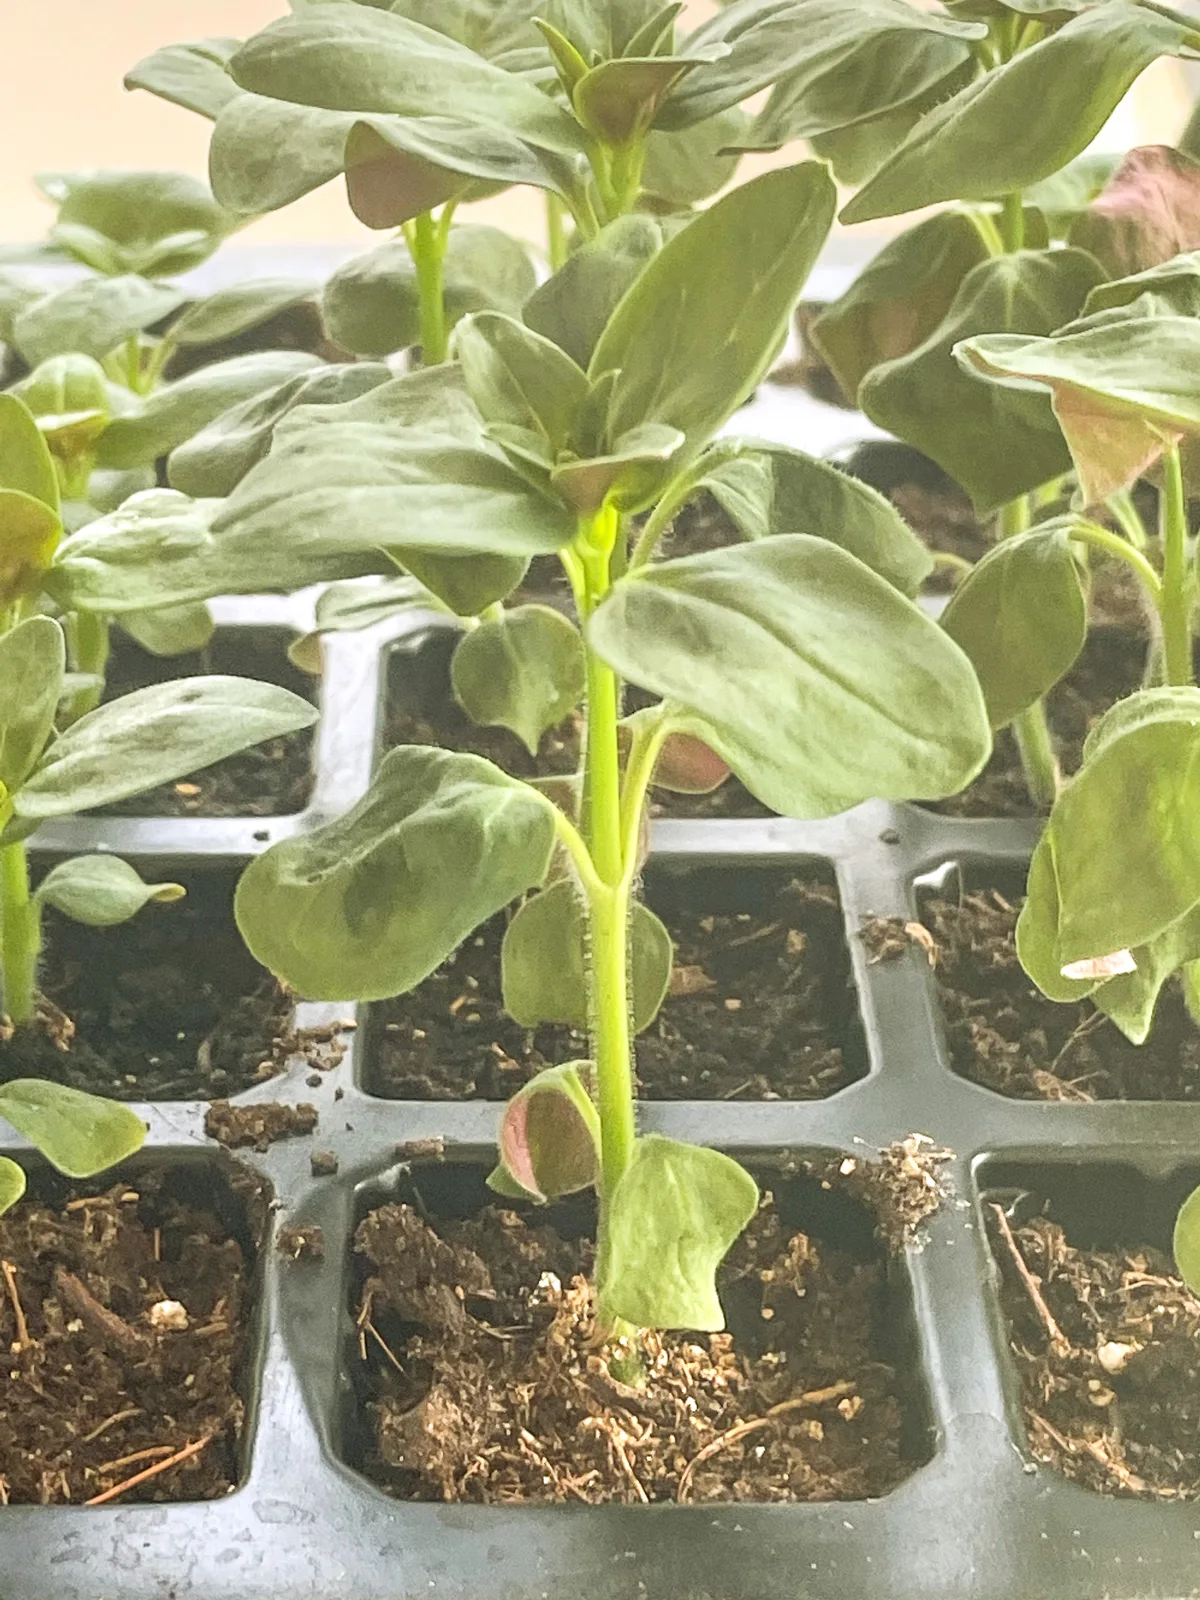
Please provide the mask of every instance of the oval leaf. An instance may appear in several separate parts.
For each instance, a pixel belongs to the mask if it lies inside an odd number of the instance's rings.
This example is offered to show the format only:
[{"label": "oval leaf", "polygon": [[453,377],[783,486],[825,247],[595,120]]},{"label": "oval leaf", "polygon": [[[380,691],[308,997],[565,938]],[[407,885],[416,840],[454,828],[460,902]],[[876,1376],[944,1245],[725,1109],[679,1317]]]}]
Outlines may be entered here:
[{"label": "oval leaf", "polygon": [[586,673],[583,642],[575,625],[547,606],[527,605],[504,611],[500,617],[483,621],[463,638],[454,654],[451,669],[453,692],[470,718],[479,726],[502,726],[514,732],[535,756],[543,734],[571,714],[584,696]]},{"label": "oval leaf", "polygon": [[65,670],[65,642],[60,624],[46,617],[31,617],[0,637],[0,796],[15,794],[38,762],[52,733]]},{"label": "oval leaf", "polygon": [[1179,1212],[1174,1229],[1173,1249],[1176,1265],[1181,1276],[1193,1294],[1200,1295],[1200,1189],[1196,1189],[1187,1199]]},{"label": "oval leaf", "polygon": [[60,504],[59,485],[53,459],[29,406],[12,393],[0,393],[0,485],[35,499],[57,515]]},{"label": "oval leaf", "polygon": [[229,286],[191,304],[171,326],[169,337],[173,344],[187,347],[205,345],[232,339],[257,327],[283,311],[312,299],[317,286],[308,280],[289,278],[267,278]]},{"label": "oval leaf", "polygon": [[21,1199],[26,1190],[26,1179],[23,1170],[16,1163],[5,1157],[0,1157],[0,1215],[2,1215]]},{"label": "oval leaf", "polygon": [[[580,1068],[589,1069],[589,1063],[572,1063],[547,1069],[535,1076],[507,1103],[501,1122],[499,1140],[501,1159],[498,1172],[528,1197],[542,1203],[592,1186],[598,1176],[601,1133],[599,1116],[580,1074]],[[496,1173],[489,1180],[489,1186],[496,1187]]]},{"label": "oval leaf", "polygon": [[133,275],[110,278],[89,278],[38,301],[15,318],[13,339],[31,366],[64,354],[82,354],[99,360],[131,336],[152,326],[179,308],[187,297],[181,290]]},{"label": "oval leaf", "polygon": [[88,1178],[125,1160],[143,1146],[147,1131],[146,1125],[128,1106],[41,1079],[15,1079],[0,1087],[0,1115],[35,1146],[60,1171],[73,1178]]},{"label": "oval leaf", "polygon": [[129,863],[117,857],[106,855],[88,855],[74,858],[56,865],[42,880],[37,890],[38,901],[53,907],[74,921],[93,927],[110,927],[126,922],[151,901],[169,903],[184,897],[186,891],[182,885],[172,882],[146,883]]}]

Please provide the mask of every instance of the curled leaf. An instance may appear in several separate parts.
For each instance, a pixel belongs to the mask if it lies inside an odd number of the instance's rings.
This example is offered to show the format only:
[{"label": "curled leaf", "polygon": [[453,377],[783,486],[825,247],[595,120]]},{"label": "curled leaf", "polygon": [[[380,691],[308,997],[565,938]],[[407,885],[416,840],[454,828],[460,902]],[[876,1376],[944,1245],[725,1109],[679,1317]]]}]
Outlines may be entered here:
[{"label": "curled leaf", "polygon": [[522,1192],[540,1203],[590,1187],[598,1175],[601,1133],[599,1117],[579,1071],[589,1063],[569,1063],[540,1072],[507,1103],[498,1133],[501,1158],[499,1172],[514,1182]]}]

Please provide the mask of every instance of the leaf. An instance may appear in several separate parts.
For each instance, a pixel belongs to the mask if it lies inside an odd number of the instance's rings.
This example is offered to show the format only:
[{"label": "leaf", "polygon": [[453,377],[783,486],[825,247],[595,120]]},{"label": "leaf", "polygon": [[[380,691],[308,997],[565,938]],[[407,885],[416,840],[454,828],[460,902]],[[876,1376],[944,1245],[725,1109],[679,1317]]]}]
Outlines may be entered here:
[{"label": "leaf", "polygon": [[993,730],[1004,727],[1058,683],[1079,656],[1087,636],[1087,599],[1070,543],[1070,526],[1046,526],[1009,538],[987,552],[956,589],[942,617],[942,626],[969,658],[979,679]]},{"label": "leaf", "polygon": [[872,421],[928,455],[965,488],[980,516],[1066,472],[1071,459],[1048,399],[1028,386],[1010,391],[982,385],[961,368],[953,353],[958,342],[991,333],[1047,334],[1074,316],[1101,275],[1098,265],[1085,253],[1071,249],[1017,254],[985,261],[968,273],[941,325],[909,354],[872,369],[859,386],[858,401]]},{"label": "leaf", "polygon": [[581,54],[590,59],[607,60],[625,55],[633,42],[646,27],[658,21],[663,10],[659,0],[546,0],[538,13],[568,38]]},{"label": "leaf", "polygon": [[1088,208],[1108,183],[1121,158],[1111,152],[1085,151],[1060,170],[1035,185],[1025,193],[1026,204],[1042,211],[1052,239],[1065,241],[1069,237],[1074,223]]},{"label": "leaf", "polygon": [[323,827],[274,846],[249,865],[238,886],[235,909],[239,927],[253,955],[300,994],[311,999],[380,999],[408,991],[424,979],[482,922],[546,877],[556,836],[552,806],[535,791],[479,757],[422,746],[400,746],[385,755],[369,792],[347,815]]},{"label": "leaf", "polygon": [[885,245],[856,278],[848,290],[819,314],[810,329],[815,343],[833,371],[847,398],[853,401],[866,374],[882,363],[907,356],[932,336],[950,310],[964,278],[990,254],[974,224],[966,213],[947,211],[926,218]]},{"label": "leaf", "polygon": [[397,564],[402,566],[427,589],[448,610],[461,617],[477,617],[490,606],[508,598],[524,579],[529,567],[529,558],[489,554],[437,556],[409,549],[391,552]]},{"label": "leaf", "polygon": [[865,565],[824,539],[782,534],[763,541],[647,566],[619,581],[587,625],[590,645],[626,679],[664,698],[671,728],[697,735],[724,759],[756,798],[782,814],[805,819],[835,814],[868,798],[930,798],[958,792],[982,766],[991,746],[982,697],[967,660],[940,629]]},{"label": "leaf", "polygon": [[65,644],[61,626],[50,618],[34,616],[23,621],[0,636],[0,806],[18,790],[37,763],[52,733],[65,669]]},{"label": "leaf", "polygon": [[23,1197],[26,1187],[25,1173],[16,1163],[5,1157],[0,1157],[0,1217]]},{"label": "leaf", "polygon": [[152,283],[138,276],[86,279],[39,300],[16,317],[13,331],[14,341],[31,366],[67,353],[101,358],[130,337],[146,329],[176,311],[186,298],[183,292],[171,286]]},{"label": "leaf", "polygon": [[647,137],[642,182],[643,192],[674,207],[690,207],[716,194],[732,180],[740,159],[738,148],[744,140],[750,120],[740,108],[734,107],[685,130],[666,132],[654,128]]},{"label": "leaf", "polygon": [[859,125],[941,89],[948,79],[972,59],[972,43],[986,36],[986,27],[974,21],[918,10],[904,0],[811,0],[797,11],[796,22],[809,46],[802,58],[778,78],[766,106],[757,117],[745,143],[752,149],[777,149],[787,143]]},{"label": "leaf", "polygon": [[647,509],[671,475],[670,466],[686,444],[685,436],[677,429],[659,424],[646,424],[618,437],[608,454],[563,461],[550,472],[550,482],[570,508],[581,516],[592,516],[607,503],[626,514]]},{"label": "leaf", "polygon": [[488,1186],[496,1187],[493,1178],[508,1179],[526,1197],[542,1203],[593,1186],[598,1175],[601,1134],[599,1116],[580,1075],[580,1067],[589,1068],[589,1063],[571,1063],[543,1070],[521,1088],[505,1107],[499,1131],[500,1164]]},{"label": "leaf", "polygon": [[678,428],[695,447],[705,442],[751,393],[779,350],[791,311],[831,225],[835,200],[832,182],[824,166],[812,162],[768,172],[737,188],[694,219],[650,261],[615,310],[592,355],[588,371],[593,379],[613,369],[618,373],[610,404],[608,423],[610,440],[650,421]]},{"label": "leaf", "polygon": [[223,205],[234,215],[249,216],[282,208],[325,184],[345,171],[348,136],[359,119],[352,113],[336,113],[244,93],[235,88],[217,116],[209,149],[209,172],[214,191]]},{"label": "leaf", "polygon": [[730,768],[711,748],[692,735],[674,733],[667,736],[654,770],[653,783],[657,787],[688,794],[709,794],[719,788],[730,776]]},{"label": "leaf", "polygon": [[873,488],[826,462],[786,447],[753,440],[739,440],[733,445],[717,444],[708,467],[702,457],[697,464],[698,485],[712,493],[728,517],[748,540],[784,533],[801,532],[832,540],[908,596],[915,595],[932,570],[933,560],[926,546],[911,530],[891,503]]},{"label": "leaf", "polygon": [[652,57],[639,59],[626,58],[604,61],[593,67],[575,84],[572,93],[573,106],[582,125],[605,144],[614,147],[623,147],[644,136],[650,130],[675,86],[701,62],[703,58]]},{"label": "leaf", "polygon": [[224,106],[242,94],[228,72],[228,64],[242,41],[228,37],[213,37],[163,47],[142,60],[126,76],[124,82],[126,89],[143,89],[212,120],[216,118]]},{"label": "leaf", "polygon": [[359,362],[315,367],[221,412],[217,417],[171,452],[166,466],[171,487],[197,499],[224,497],[232,493],[250,469],[268,453],[277,425],[299,406],[338,405],[391,381],[393,372],[383,363]]},{"label": "leaf", "polygon": [[16,490],[0,489],[0,608],[37,593],[46,570],[50,565],[62,531],[59,515],[41,500]]},{"label": "leaf", "polygon": [[205,183],[182,173],[152,171],[92,170],[39,177],[39,186],[59,203],[58,217],[48,236],[51,242],[102,273],[170,277],[197,267],[211,256],[231,230],[233,219],[218,205]]},{"label": "leaf", "polygon": [[1090,319],[1103,312],[1133,308],[1136,315],[1148,314],[1151,302],[1159,314],[1174,314],[1200,318],[1200,250],[1183,254],[1143,272],[1096,285],[1089,294],[1083,309],[1083,319]]},{"label": "leaf", "polygon": [[[10,392],[26,405],[36,420],[50,470],[54,471],[51,455],[68,462],[90,454],[117,409],[123,402],[127,410],[136,405],[134,398],[106,379],[103,369],[93,357],[80,354],[59,355],[39,365]],[[54,473],[53,500],[45,503],[58,507],[58,480]],[[45,498],[51,491],[47,484],[38,498]]]},{"label": "leaf", "polygon": [[1070,233],[1071,243],[1094,254],[1111,277],[1122,277],[1160,265],[1180,253],[1200,247],[1200,163],[1181,152],[1165,146],[1147,146],[1128,152],[1101,194],[1077,220]]},{"label": "leaf", "polygon": [[142,649],[161,658],[171,658],[205,649],[211,643],[215,630],[213,618],[204,602],[191,602],[177,606],[163,606],[150,610],[124,612],[120,618],[120,626]]},{"label": "leaf", "polygon": [[88,1178],[121,1162],[141,1148],[148,1128],[130,1107],[42,1079],[14,1079],[0,1087],[0,1115],[28,1140],[61,1172],[72,1178]]},{"label": "leaf", "polygon": [[360,631],[392,618],[399,612],[411,606],[428,606],[434,603],[427,590],[414,578],[408,575],[400,575],[393,578],[367,578],[330,584],[319,596],[315,609],[316,630],[319,634]]},{"label": "leaf", "polygon": [[464,392],[460,370],[452,367],[428,369],[396,380],[342,406],[301,409],[279,426],[271,452],[239,485],[214,523],[215,532],[255,547],[277,539],[324,545],[328,550],[361,553],[395,538],[406,552],[443,556],[482,552],[519,557],[556,551],[574,537],[575,523],[563,507],[538,494],[485,434],[480,416]]},{"label": "leaf", "polygon": [[[504,1008],[521,1026],[534,1028],[544,1023],[561,1023],[585,1032],[590,1022],[586,953],[589,947],[584,909],[573,881],[561,879],[525,901],[508,925],[502,946],[501,971]],[[670,984],[674,948],[670,935],[660,919],[639,900],[630,909],[630,1008],[635,1033],[640,1033],[653,1024]]]},{"label": "leaf", "polygon": [[545,605],[524,605],[506,610],[496,619],[486,619],[465,635],[455,651],[451,667],[452,688],[460,705],[478,726],[503,726],[516,734],[535,757],[543,734],[572,713],[583,698],[586,677],[584,650],[578,630],[570,620]]},{"label": "leaf", "polygon": [[40,502],[53,512],[58,513],[60,501],[58,479],[53,460],[28,405],[14,394],[0,392],[0,487],[17,491]]},{"label": "leaf", "polygon": [[577,413],[588,393],[588,380],[581,368],[555,344],[514,319],[495,312],[483,312],[465,319],[458,328],[455,347],[467,391],[488,425],[536,430],[553,457],[567,445]]},{"label": "leaf", "polygon": [[191,304],[171,326],[169,336],[171,343],[185,347],[202,346],[232,339],[262,324],[283,311],[312,299],[317,286],[308,280],[282,277],[259,279],[229,286]]},{"label": "leaf", "polygon": [[1200,1294],[1200,1188],[1191,1194],[1180,1209],[1175,1223],[1173,1239],[1173,1252],[1178,1272],[1193,1294]]},{"label": "leaf", "polygon": [[1142,476],[1174,440],[1200,431],[1200,322],[1188,316],[1130,317],[1050,338],[990,337],[967,340],[956,354],[966,369],[987,374],[1001,393],[1010,387],[1025,395],[1033,384],[1051,392],[1054,413],[1070,451],[1084,504],[1098,503]]},{"label": "leaf", "polygon": [[1139,75],[1162,54],[1179,54],[1188,39],[1188,27],[1134,4],[1113,0],[1077,15],[1059,31],[1017,55],[1005,65],[978,78],[930,112],[842,210],[841,220],[853,223],[904,213],[944,200],[981,201],[1024,190],[1061,170],[1093,141]]},{"label": "leaf", "polygon": [[62,732],[17,796],[17,815],[29,818],[45,818],[83,811],[148,790],[210,765],[252,745],[312,726],[319,715],[313,705],[279,686],[250,679],[213,675],[172,681],[129,693],[91,712]]},{"label": "leaf", "polygon": [[598,1268],[598,1293],[602,1316],[620,1318],[639,1328],[673,1328],[718,1331],[726,1326],[714,1279],[721,1261],[756,1212],[759,1197],[756,1183],[740,1165],[720,1152],[649,1134],[636,1140],[631,1163],[607,1201],[605,1242]]},{"label": "leaf", "polygon": [[[348,262],[327,281],[321,307],[330,337],[347,350],[361,356],[383,356],[420,343],[420,300],[416,269],[407,243],[402,236]],[[451,229],[444,264],[444,306],[449,329],[470,313],[493,310],[516,316],[536,283],[534,269],[524,245],[497,229],[472,225]]]},{"label": "leaf", "polygon": [[87,855],[73,858],[57,865],[43,878],[36,892],[38,902],[51,906],[74,921],[93,927],[110,927],[126,922],[151,901],[166,903],[181,899],[187,892],[181,884],[171,882],[145,883],[134,867],[120,858],[107,855]]},{"label": "leaf", "polygon": [[532,0],[391,0],[386,9],[443,33],[491,60],[538,42],[529,17],[533,8]]},{"label": "leaf", "polygon": [[661,222],[637,213],[619,219],[601,230],[593,240],[583,242],[564,266],[528,297],[522,314],[528,327],[557,343],[580,367],[587,368],[595,348],[618,305],[648,262],[661,250],[665,234]]},{"label": "leaf", "polygon": [[137,413],[115,418],[99,442],[98,464],[114,468],[132,468],[150,464],[169,453],[229,408],[275,388],[286,381],[321,365],[316,357],[300,351],[265,351],[239,356],[204,367],[154,391]]}]

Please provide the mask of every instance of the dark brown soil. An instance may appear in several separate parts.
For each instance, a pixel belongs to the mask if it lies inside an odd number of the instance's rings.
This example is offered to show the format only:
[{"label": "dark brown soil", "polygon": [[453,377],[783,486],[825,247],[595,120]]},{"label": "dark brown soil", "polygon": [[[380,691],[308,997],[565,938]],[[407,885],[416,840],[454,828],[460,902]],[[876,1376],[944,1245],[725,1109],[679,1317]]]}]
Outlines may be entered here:
[{"label": "dark brown soil", "polygon": [[[100,809],[94,814],[134,816],[283,816],[302,811],[312,791],[313,730],[303,730],[253,747],[181,780]],[[230,674],[272,682],[311,699],[313,681],[293,668],[285,655],[290,636],[283,629],[220,629],[206,650],[168,659],[153,656],[114,628],[105,700],[153,685],[191,676]]]},{"label": "dark brown soil", "polygon": [[1200,1494],[1200,1304],[1175,1275],[1169,1258],[1157,1249],[1077,1250],[1057,1223],[1043,1217],[1013,1230],[999,1207],[989,1208],[994,1250],[1001,1265],[1003,1302],[1010,1328],[1010,1345],[1019,1370],[1030,1448],[1033,1456],[1094,1491],[1110,1494],[1164,1498],[1194,1498]]},{"label": "dark brown soil", "polygon": [[227,1100],[213,1101],[206,1113],[204,1127],[207,1135],[227,1148],[253,1148],[261,1152],[267,1150],[271,1144],[295,1137],[307,1136],[317,1128],[319,1117],[315,1106],[305,1103],[295,1106],[274,1102],[235,1106]]},{"label": "dark brown soil", "polygon": [[[666,918],[676,944],[673,988],[655,1022],[637,1041],[639,1092],[647,1099],[816,1099],[833,1093],[862,1074],[857,1011],[836,892],[820,880],[790,882],[775,893],[764,911],[711,913],[687,909]],[[499,917],[478,931],[448,962],[414,991],[374,1008],[371,1090],[386,1097],[408,1099],[505,1099],[543,1066],[587,1056],[587,1039],[562,1025],[525,1030],[503,1013],[500,989],[500,947],[506,919]]]},{"label": "dark brown soil", "polygon": [[1046,999],[1025,974],[1017,958],[1014,934],[1021,903],[991,889],[967,894],[960,905],[936,897],[925,904],[922,915],[936,942],[937,981],[955,1070],[978,1083],[1013,1098],[1082,1101],[1106,1099],[1200,1100],[1200,1033],[1189,1019],[1179,987],[1171,982],[1164,990],[1151,1034],[1144,1046],[1134,1046],[1088,1001],[1068,1005]]},{"label": "dark brown soil", "polygon": [[252,1246],[211,1209],[212,1174],[198,1175],[182,1190],[161,1173],[148,1173],[97,1194],[80,1188],[62,1205],[26,1199],[0,1220],[0,1256],[6,1281],[0,1289],[0,1337],[8,1354],[0,1403],[0,1503],[81,1504],[197,1444],[195,1452],[116,1497],[120,1503],[220,1498],[237,1485],[244,1404],[240,1390],[252,1294]]},{"label": "dark brown soil", "polygon": [[641,1503],[860,1499],[885,1493],[910,1472],[896,1369],[891,1365],[884,1260],[822,1243],[782,1221],[769,1198],[721,1270],[721,1289],[731,1331],[718,1335],[647,1334],[637,1342],[649,1371],[644,1387],[631,1388],[613,1377],[608,1360],[631,1351],[593,1348],[592,1243],[555,1228],[555,1213],[541,1226],[492,1207],[464,1221],[431,1223],[412,1205],[386,1204],[366,1217],[355,1238],[368,1274],[356,1310],[373,1433],[364,1464],[370,1475],[398,1498],[508,1504],[528,1501]]},{"label": "dark brown soil", "polygon": [[216,1098],[231,1095],[279,1071],[287,1051],[291,1004],[278,984],[249,955],[237,934],[231,913],[232,878],[215,872],[187,879],[188,897],[171,905],[150,904],[127,924],[111,929],[89,929],[49,911],[40,983],[47,1003],[37,1024],[0,1040],[0,1082],[27,1076],[47,1078],[84,1090],[130,1100]]}]

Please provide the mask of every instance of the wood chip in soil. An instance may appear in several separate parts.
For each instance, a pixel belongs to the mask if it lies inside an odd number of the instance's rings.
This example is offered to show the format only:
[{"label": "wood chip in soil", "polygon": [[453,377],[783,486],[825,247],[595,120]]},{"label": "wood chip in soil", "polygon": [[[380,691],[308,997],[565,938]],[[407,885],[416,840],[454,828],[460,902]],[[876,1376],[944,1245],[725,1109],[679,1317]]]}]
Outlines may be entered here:
[{"label": "wood chip in soil", "polygon": [[1191,1499],[1200,1495],[1200,1302],[1182,1285],[1165,1253],[1150,1247],[1111,1250],[1077,1249],[1056,1222],[1043,1217],[1019,1227],[1005,1226],[997,1207],[989,1207],[989,1225],[1002,1276],[1002,1298],[1019,1375],[1031,1454],[1093,1491],[1124,1496]]},{"label": "wood chip in soil", "polygon": [[253,1148],[262,1153],[274,1143],[311,1134],[318,1125],[319,1115],[313,1104],[303,1103],[295,1106],[274,1102],[234,1105],[227,1100],[214,1101],[206,1111],[204,1128],[207,1135],[227,1148]]},{"label": "wood chip in soil", "polygon": [[[313,790],[313,730],[307,729],[260,743],[185,778],[98,809],[93,814],[131,816],[267,817],[291,815],[303,810]],[[305,697],[312,697],[312,681],[292,667],[286,656],[287,634],[281,630],[235,630],[218,633],[207,650],[169,659],[155,657],[115,630],[104,699],[109,702],[135,690],[176,679],[215,673],[238,675],[279,684]]]},{"label": "wood chip in soil", "polygon": [[1200,1100],[1200,1033],[1188,1017],[1181,990],[1173,980],[1165,987],[1150,1036],[1144,1046],[1133,1046],[1091,1002],[1057,1003],[1043,996],[1022,969],[1016,953],[1015,926],[1023,900],[989,889],[965,894],[961,904],[936,897],[924,904],[922,915],[937,944],[937,982],[955,1071],[972,1080],[1013,1098],[1080,1102],[1105,1099]]},{"label": "wood chip in soil", "polygon": [[111,929],[89,929],[51,911],[39,980],[47,1003],[37,1024],[0,1037],[0,1082],[27,1076],[47,1078],[83,1090],[132,1100],[217,1098],[234,1094],[278,1072],[286,1060],[292,1004],[274,979],[252,959],[238,935],[231,913],[232,878],[216,873],[189,880],[187,897],[169,905],[150,904],[128,923]]},{"label": "wood chip in soil", "polygon": [[212,1213],[176,1196],[158,1174],[143,1174],[134,1188],[122,1183],[96,1195],[80,1190],[63,1206],[25,1199],[0,1219],[0,1338],[6,1353],[5,1382],[0,1390],[0,1504],[81,1504],[197,1445],[196,1450],[122,1494],[118,1503],[220,1498],[236,1486],[244,1406],[240,1385],[250,1308],[252,1268],[244,1247]]},{"label": "wood chip in soil", "polygon": [[[764,912],[715,914],[691,909],[667,917],[676,945],[673,989],[654,1024],[636,1041],[639,1092],[647,1099],[814,1099],[831,1094],[861,1074],[857,1043],[858,1015],[836,890],[821,881],[798,880],[778,889]],[[504,1013],[501,1001],[499,952],[506,920],[502,916],[485,925],[418,989],[374,1008],[369,1051],[371,1092],[399,1099],[504,1099],[545,1065],[587,1057],[586,1038],[561,1025],[525,1030]]]},{"label": "wood chip in soil", "polygon": [[853,1257],[783,1225],[769,1200],[722,1269],[721,1286],[732,1332],[712,1335],[648,1334],[640,1348],[649,1373],[644,1387],[630,1387],[613,1376],[609,1357],[630,1352],[593,1348],[592,1245],[491,1207],[472,1220],[431,1224],[411,1205],[385,1205],[363,1220],[355,1239],[366,1268],[356,1312],[372,1439],[364,1465],[369,1474],[399,1498],[483,1503],[855,1500],[886,1493],[917,1464],[904,1458],[898,1377],[883,1354],[887,1314],[884,1262]]}]

